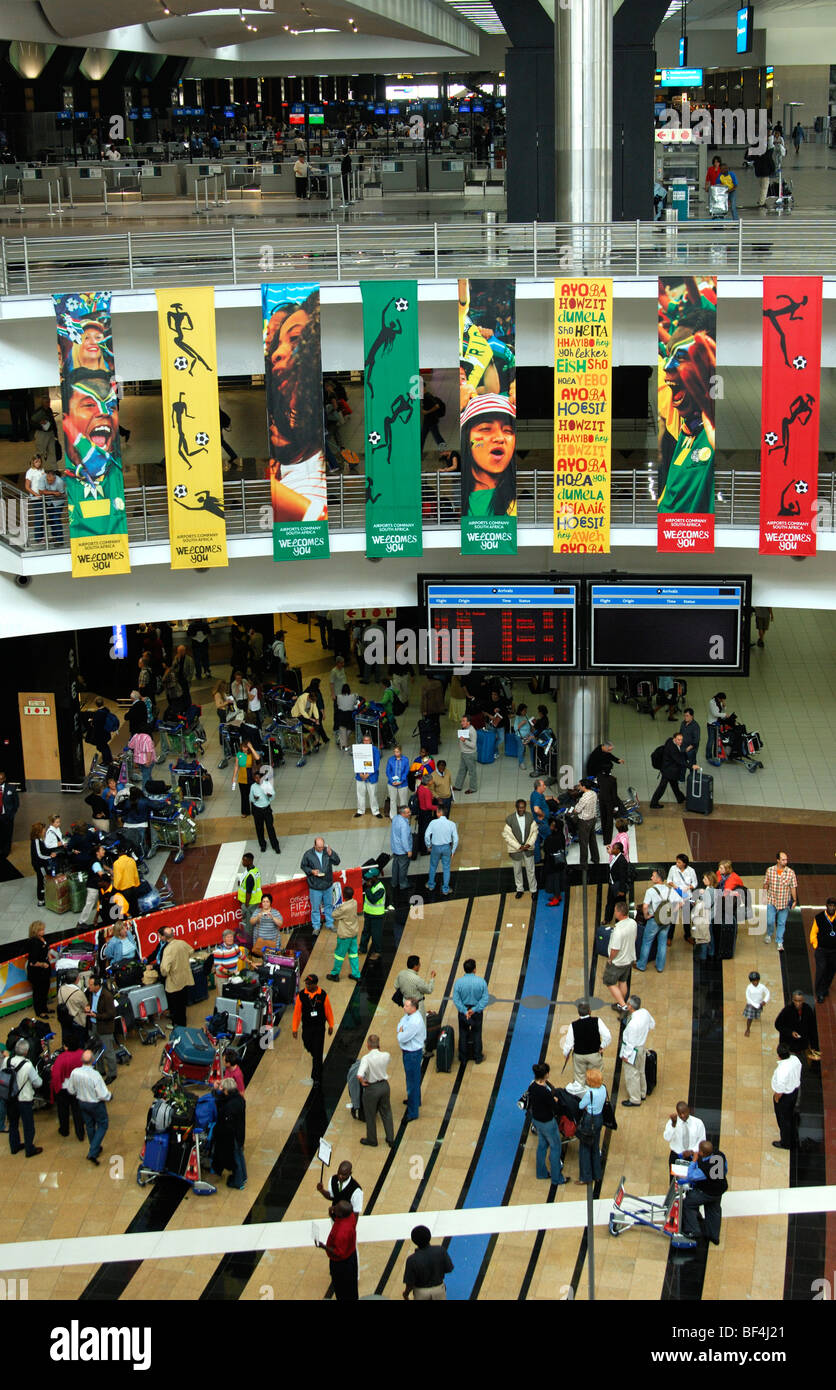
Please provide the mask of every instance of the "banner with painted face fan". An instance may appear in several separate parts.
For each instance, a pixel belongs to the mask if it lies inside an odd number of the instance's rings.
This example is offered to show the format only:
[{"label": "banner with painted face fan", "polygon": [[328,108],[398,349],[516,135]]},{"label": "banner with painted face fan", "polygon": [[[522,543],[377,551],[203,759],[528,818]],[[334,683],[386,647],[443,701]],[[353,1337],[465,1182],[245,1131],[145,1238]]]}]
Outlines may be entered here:
[{"label": "banner with painted face fan", "polygon": [[361,287],[363,309],[366,506],[366,553],[369,558],[392,556],[422,556],[421,469],[421,417],[418,337],[418,298],[416,281],[363,281]]},{"label": "banner with painted face fan", "polygon": [[760,523],[760,555],[812,556],[816,555],[815,502],[818,494],[819,432],[821,381],[822,278],[818,276],[792,277],[765,276],[763,284],[763,334]]},{"label": "banner with painted face fan", "polygon": [[329,557],[329,548],[320,327],[320,289],[317,283],[262,284],[262,307],[273,532],[273,557],[275,561]]},{"label": "banner with painted face fan", "polygon": [[220,411],[217,374],[214,291],[210,286],[156,290],[160,350],[171,560],[172,570],[223,567],[228,565],[220,440]]},{"label": "banner with painted face fan", "polygon": [[[65,442],[66,464],[64,473],[73,577],[106,576],[130,572],[130,566],[119,428],[119,405],[112,336],[110,291],[52,295],[57,325],[63,434]],[[45,501],[46,521],[52,541],[61,541],[63,504],[60,499]],[[33,522],[35,528],[44,524],[37,514]]]},{"label": "banner with painted face fan", "polygon": [[657,508],[657,548],[659,552],[714,553],[715,502],[714,495],[715,461],[716,336],[717,282],[716,276],[677,276],[658,279],[658,362],[659,494]]},{"label": "banner with painted face fan", "polygon": [[460,280],[459,287],[461,466],[461,552],[465,555],[517,554],[515,290],[514,279]]}]

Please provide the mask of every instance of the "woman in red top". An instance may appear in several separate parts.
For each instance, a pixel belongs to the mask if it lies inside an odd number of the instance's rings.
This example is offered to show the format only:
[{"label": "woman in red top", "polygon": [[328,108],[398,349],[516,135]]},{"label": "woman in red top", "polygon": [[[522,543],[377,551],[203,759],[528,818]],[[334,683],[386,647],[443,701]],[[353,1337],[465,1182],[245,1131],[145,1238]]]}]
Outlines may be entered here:
[{"label": "woman in red top", "polygon": [[705,181],[705,188],[707,189],[717,183],[719,179],[722,165],[722,161],[720,157],[715,155],[710,166],[707,170]]},{"label": "woman in red top", "polygon": [[425,775],[417,789],[418,805],[418,827],[415,839],[414,851],[415,855],[428,853],[423,836],[434,817],[435,802],[429,775]]},{"label": "woman in red top", "polygon": [[723,860],[718,863],[717,872],[718,887],[725,893],[730,893],[744,888],[743,880],[733,869],[731,861]]}]

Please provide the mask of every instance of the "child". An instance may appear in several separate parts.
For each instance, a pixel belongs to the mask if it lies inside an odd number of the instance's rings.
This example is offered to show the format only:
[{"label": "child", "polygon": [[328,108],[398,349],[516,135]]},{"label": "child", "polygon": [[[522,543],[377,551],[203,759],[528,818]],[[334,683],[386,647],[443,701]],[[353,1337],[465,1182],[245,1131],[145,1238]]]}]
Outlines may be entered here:
[{"label": "child", "polygon": [[752,1020],[760,1019],[764,1004],[769,1002],[771,996],[768,988],[760,983],[760,976],[758,972],[754,971],[748,975],[749,983],[746,990],[746,1003],[743,1014],[747,1022],[744,1036],[749,1038]]},{"label": "child", "polygon": [[[622,818],[615,821],[615,832],[612,843],[621,842],[624,857],[629,861],[629,822]],[[609,862],[612,863],[613,856],[610,851]]]}]

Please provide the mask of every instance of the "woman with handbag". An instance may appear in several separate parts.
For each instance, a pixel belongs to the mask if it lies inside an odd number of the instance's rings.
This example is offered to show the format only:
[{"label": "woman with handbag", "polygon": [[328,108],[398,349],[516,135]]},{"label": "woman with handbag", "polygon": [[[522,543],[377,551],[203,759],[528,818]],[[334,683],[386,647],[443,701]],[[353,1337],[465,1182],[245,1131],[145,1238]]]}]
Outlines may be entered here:
[{"label": "woman with handbag", "polygon": [[45,1020],[50,1012],[47,1005],[51,976],[49,948],[45,940],[46,925],[42,920],[32,921],[29,930],[29,935],[27,959],[27,978],[32,989],[33,1009],[38,1019]]},{"label": "woman with handbag", "polygon": [[528,716],[527,707],[523,702],[517,706],[517,711],[513,721],[512,730],[518,741],[518,748],[519,768],[525,768],[525,753],[526,747],[533,738],[531,721]]},{"label": "woman with handbag", "polygon": [[600,1148],[600,1134],[604,1121],[604,1108],[608,1098],[601,1071],[595,1068],[588,1068],[586,1074],[587,1090],[580,1099],[579,1106],[583,1113],[576,1132],[579,1144],[579,1181],[584,1184],[590,1184],[602,1179],[602,1168]]}]

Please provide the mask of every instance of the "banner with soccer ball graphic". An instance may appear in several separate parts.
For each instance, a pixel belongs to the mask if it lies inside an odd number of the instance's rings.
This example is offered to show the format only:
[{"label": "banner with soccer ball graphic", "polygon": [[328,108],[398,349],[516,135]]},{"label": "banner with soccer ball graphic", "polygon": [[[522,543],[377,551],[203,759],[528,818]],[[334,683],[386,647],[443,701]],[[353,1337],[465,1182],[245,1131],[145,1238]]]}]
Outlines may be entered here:
[{"label": "banner with soccer ball graphic", "polygon": [[815,503],[818,493],[819,435],[821,381],[822,278],[817,276],[790,277],[764,276],[763,289],[762,423],[761,434],[760,555],[814,556],[816,552]]},{"label": "banner with soccer ball graphic", "polygon": [[363,308],[366,507],[366,555],[371,558],[390,556],[422,556],[421,467],[421,397],[419,369],[417,281],[410,281],[361,282]]},{"label": "banner with soccer ball graphic", "polygon": [[159,330],[169,524],[172,569],[225,567],[228,563],[224,506],[213,288],[190,288],[156,290]]},{"label": "banner with soccer ball graphic", "polygon": [[262,309],[269,452],[269,471],[273,527],[273,555],[274,561],[329,557],[329,548],[320,327],[320,291],[317,283],[285,284],[262,284]]},{"label": "banner with soccer ball graphic", "polygon": [[[130,567],[118,414],[119,406],[112,336],[110,291],[52,295],[57,324],[62,420],[66,458],[63,481],[66,494],[73,577],[105,576],[130,572]],[[34,503],[30,540],[47,539],[55,545],[63,542],[63,491],[57,478],[54,491],[47,477],[43,503]]]},{"label": "banner with soccer ball graphic", "polygon": [[715,505],[715,405],[717,392],[716,357],[717,277],[677,275],[658,279],[658,459],[657,548],[659,552],[714,553]]},{"label": "banner with soccer ball graphic", "polygon": [[514,279],[458,280],[461,478],[461,553],[465,555],[517,554],[515,280]]}]

